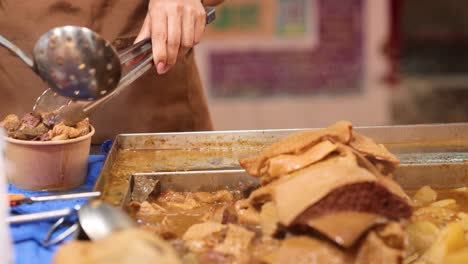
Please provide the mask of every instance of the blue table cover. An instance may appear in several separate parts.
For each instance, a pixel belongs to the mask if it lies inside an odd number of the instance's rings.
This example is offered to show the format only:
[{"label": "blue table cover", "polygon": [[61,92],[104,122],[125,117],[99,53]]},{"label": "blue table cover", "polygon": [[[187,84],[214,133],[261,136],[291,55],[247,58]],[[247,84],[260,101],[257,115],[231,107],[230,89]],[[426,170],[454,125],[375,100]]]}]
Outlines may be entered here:
[{"label": "blue table cover", "polygon": [[[58,219],[53,220],[33,223],[14,225],[10,228],[15,251],[15,263],[22,264],[47,264],[51,262],[58,245],[52,246],[48,248],[42,246],[42,242],[46,236],[50,228]],[[10,211],[12,215],[39,212],[50,210],[54,210],[66,208],[71,208],[79,204],[86,202],[85,198],[65,201],[54,201],[39,203],[28,204],[12,207]],[[102,167],[105,160],[105,155],[91,155],[89,159],[88,176],[85,184],[70,191],[91,191]],[[9,184],[9,193],[19,193],[27,196],[51,194],[55,192],[45,192],[29,191],[23,190]],[[105,154],[108,150],[111,143],[107,142],[102,148]],[[64,226],[62,230],[55,232],[58,234],[68,227]],[[70,222],[75,219],[69,218]]]}]

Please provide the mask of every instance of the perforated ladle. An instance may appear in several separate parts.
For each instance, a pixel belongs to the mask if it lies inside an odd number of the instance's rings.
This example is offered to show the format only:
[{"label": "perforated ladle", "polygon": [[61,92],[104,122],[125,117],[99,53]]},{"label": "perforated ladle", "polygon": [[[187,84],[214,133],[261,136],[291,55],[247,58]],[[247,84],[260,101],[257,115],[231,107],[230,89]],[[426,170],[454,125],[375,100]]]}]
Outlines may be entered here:
[{"label": "perforated ladle", "polygon": [[46,82],[53,91],[59,95],[77,100],[84,100],[95,99],[104,96],[108,91],[112,91],[119,84],[121,73],[121,68],[120,61],[116,52],[110,43],[102,38],[97,34],[87,28],[74,26],[64,26],[52,29],[41,36],[35,45],[33,52],[33,59],[29,58],[23,51],[3,36],[0,34],[0,45],[8,49],[16,55]]},{"label": "perforated ladle", "polygon": [[[58,111],[59,120],[70,126],[90,115],[94,110],[119,94],[123,89],[150,69],[152,64],[152,48],[151,39],[146,39],[118,53],[113,48],[110,44],[97,34],[86,28],[73,26],[66,26],[53,29],[42,36],[37,43],[34,49],[34,60],[29,59],[18,47],[0,35],[0,45],[7,48],[19,57],[44,80],[49,84],[50,88],[37,98],[33,111],[38,113]],[[206,17],[206,24],[210,24],[216,17],[214,7],[205,7]]]}]

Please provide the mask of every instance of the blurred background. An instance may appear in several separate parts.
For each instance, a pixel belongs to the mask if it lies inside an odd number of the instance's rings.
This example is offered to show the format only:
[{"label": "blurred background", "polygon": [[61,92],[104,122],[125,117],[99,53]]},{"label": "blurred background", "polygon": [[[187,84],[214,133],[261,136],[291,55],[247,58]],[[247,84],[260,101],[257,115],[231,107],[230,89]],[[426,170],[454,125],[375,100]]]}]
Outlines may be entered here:
[{"label": "blurred background", "polygon": [[358,126],[376,125],[457,122],[468,122],[468,1],[452,0],[427,0],[423,1],[397,0],[227,0],[218,10],[218,17],[214,26],[208,26],[204,41],[197,49],[198,64],[204,82],[215,126],[217,130],[322,127],[343,119],[349,120]]}]

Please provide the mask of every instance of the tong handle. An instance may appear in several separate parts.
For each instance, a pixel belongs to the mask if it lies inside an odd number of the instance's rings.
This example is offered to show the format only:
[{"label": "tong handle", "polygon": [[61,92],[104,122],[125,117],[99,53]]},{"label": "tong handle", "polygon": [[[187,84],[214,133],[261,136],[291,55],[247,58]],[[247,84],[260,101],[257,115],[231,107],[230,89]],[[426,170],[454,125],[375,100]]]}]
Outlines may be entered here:
[{"label": "tong handle", "polygon": [[130,61],[132,65],[136,63],[133,62],[143,55],[152,49],[151,38],[147,38],[143,40],[142,40],[131,46],[119,52],[118,54],[120,61],[121,65],[126,66]]}]

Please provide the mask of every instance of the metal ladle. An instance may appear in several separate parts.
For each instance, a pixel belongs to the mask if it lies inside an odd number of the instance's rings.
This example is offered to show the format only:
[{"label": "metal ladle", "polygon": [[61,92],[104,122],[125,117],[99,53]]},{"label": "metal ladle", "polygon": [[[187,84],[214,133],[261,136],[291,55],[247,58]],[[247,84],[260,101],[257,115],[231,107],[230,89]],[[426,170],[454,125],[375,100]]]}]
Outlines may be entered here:
[{"label": "metal ladle", "polygon": [[20,49],[7,39],[0,35],[0,44],[15,54],[29,67],[45,81],[54,92],[65,97],[73,98],[76,100],[86,100],[99,98],[105,95],[109,91],[115,89],[120,81],[121,71],[120,61],[115,50],[110,43],[106,41],[97,34],[87,28],[74,26],[65,26],[52,29],[41,36],[35,45],[33,52],[33,59],[31,59]]},{"label": "metal ladle", "polygon": [[[24,215],[12,216],[7,219],[7,222],[11,224],[18,224],[53,219],[59,219],[50,229],[43,243],[45,247],[59,243],[71,235],[75,235],[76,238],[83,239],[97,240],[105,237],[118,230],[132,227],[137,223],[122,210],[100,200],[92,200],[81,206],[76,206],[71,208],[28,214]],[[53,239],[51,239],[53,234],[65,223],[65,218],[71,215],[77,215],[78,221],[69,227]]]},{"label": "metal ladle", "polygon": [[43,241],[43,245],[47,247],[61,242],[71,235],[80,240],[98,240],[106,237],[119,230],[130,228],[136,225],[135,221],[122,210],[100,200],[94,200],[85,204],[79,209],[77,211],[78,221],[53,239],[51,239],[54,233],[65,221],[65,217],[60,218],[51,228]]},{"label": "metal ladle", "polygon": [[136,222],[127,214],[123,210],[113,206],[100,200],[93,200],[81,207],[81,208],[78,212],[79,225],[89,239],[96,240],[104,238],[116,231],[132,227],[136,225]]}]

